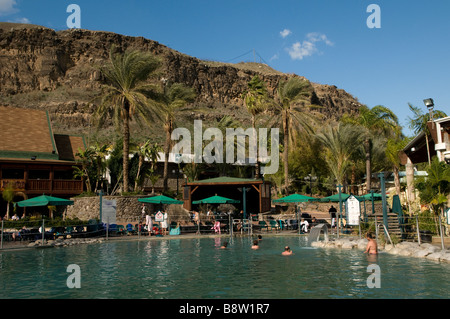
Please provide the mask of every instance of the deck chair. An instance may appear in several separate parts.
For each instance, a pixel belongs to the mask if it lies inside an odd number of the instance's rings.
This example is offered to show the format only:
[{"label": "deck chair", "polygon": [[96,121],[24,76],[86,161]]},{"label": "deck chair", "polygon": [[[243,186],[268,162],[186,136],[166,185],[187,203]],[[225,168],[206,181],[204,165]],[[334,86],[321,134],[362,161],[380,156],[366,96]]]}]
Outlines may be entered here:
[{"label": "deck chair", "polygon": [[129,223],[129,224],[126,225],[126,228],[127,234],[135,234],[136,232],[136,231],[133,227],[133,225]]},{"label": "deck chair", "polygon": [[120,235],[124,235],[126,232],[125,226],[123,225],[117,225],[117,234]]},{"label": "deck chair", "polygon": [[277,221],[275,220],[271,220],[269,221],[271,230],[274,229],[277,231],[281,228],[280,227]]},{"label": "deck chair", "polygon": [[269,225],[267,225],[266,221],[262,220],[264,221],[259,221],[258,225],[261,230],[266,229],[268,232],[269,228]]}]

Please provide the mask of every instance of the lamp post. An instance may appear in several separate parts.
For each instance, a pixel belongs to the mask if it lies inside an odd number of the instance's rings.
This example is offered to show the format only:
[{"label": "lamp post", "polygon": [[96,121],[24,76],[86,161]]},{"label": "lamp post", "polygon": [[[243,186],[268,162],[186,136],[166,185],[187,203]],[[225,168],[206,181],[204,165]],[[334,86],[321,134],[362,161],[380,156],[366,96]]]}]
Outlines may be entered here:
[{"label": "lamp post", "polygon": [[423,101],[429,112],[430,117],[430,121],[433,121],[433,116],[434,102],[432,98],[427,98],[429,99],[424,99]]}]

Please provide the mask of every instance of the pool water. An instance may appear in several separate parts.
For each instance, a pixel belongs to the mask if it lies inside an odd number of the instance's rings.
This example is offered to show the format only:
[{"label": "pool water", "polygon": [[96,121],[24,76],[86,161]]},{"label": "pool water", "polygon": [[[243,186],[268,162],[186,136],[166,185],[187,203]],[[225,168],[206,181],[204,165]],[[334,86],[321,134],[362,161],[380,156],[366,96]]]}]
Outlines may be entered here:
[{"label": "pool water", "polygon": [[[66,299],[119,298],[218,299],[247,298],[251,299],[326,298],[448,298],[450,287],[450,264],[435,262],[423,259],[403,257],[382,253],[375,257],[369,257],[358,250],[349,250],[314,248],[307,246],[307,237],[264,237],[258,250],[250,249],[252,239],[248,237],[222,238],[173,239],[130,241],[109,241],[105,243],[19,251],[0,252],[0,298],[58,298]],[[67,281],[72,272],[67,272],[67,267],[72,264],[79,265],[81,288],[68,288]],[[378,265],[380,272],[380,288],[369,288],[366,281],[370,275],[367,267],[372,264]],[[280,255],[285,245],[289,245],[295,253],[289,257]],[[221,242],[229,241],[228,249],[220,249]]]}]

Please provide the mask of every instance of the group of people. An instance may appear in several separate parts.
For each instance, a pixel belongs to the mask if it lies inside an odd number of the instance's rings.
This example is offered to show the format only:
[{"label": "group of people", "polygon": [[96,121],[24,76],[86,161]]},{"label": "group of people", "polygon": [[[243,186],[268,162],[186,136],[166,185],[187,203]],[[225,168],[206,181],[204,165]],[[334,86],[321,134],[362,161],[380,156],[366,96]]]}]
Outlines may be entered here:
[{"label": "group of people", "polygon": [[149,233],[149,235],[167,235],[168,224],[168,216],[167,212],[158,211],[155,215],[155,221],[159,221],[160,223],[160,227],[157,227],[157,226],[153,224],[153,219],[151,215],[147,214],[145,204],[143,204],[142,207],[142,218],[144,221],[144,230],[147,230]]},{"label": "group of people", "polygon": [[[251,248],[251,249],[256,250],[257,250],[260,248],[259,243],[262,239],[262,235],[258,235],[258,238],[254,240],[253,241]],[[292,255],[293,253],[289,246],[285,246],[284,251],[280,254],[284,256]],[[228,242],[224,242],[220,248],[223,249],[229,248],[228,247]]]}]

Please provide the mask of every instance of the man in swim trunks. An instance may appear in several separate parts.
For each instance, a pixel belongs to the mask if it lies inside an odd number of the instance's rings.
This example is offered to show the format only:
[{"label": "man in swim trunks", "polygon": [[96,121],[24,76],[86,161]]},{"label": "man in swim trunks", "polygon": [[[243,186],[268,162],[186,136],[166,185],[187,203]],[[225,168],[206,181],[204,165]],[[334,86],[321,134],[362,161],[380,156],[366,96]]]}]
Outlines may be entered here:
[{"label": "man in swim trunks", "polygon": [[365,251],[363,252],[366,253],[373,254],[377,254],[378,252],[377,247],[377,243],[375,239],[373,239],[373,237],[371,233],[367,233],[366,236],[367,241],[368,239],[368,243]]}]

